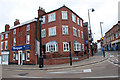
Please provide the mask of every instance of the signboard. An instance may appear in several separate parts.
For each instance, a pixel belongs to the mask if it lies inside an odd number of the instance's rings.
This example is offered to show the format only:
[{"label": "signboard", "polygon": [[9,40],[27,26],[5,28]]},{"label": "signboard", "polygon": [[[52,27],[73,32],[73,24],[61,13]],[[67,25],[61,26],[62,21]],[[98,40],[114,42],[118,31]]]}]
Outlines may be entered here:
[{"label": "signboard", "polygon": [[31,46],[30,48],[30,45],[20,45],[22,46],[18,46],[12,47],[12,51],[25,50],[30,50]]}]

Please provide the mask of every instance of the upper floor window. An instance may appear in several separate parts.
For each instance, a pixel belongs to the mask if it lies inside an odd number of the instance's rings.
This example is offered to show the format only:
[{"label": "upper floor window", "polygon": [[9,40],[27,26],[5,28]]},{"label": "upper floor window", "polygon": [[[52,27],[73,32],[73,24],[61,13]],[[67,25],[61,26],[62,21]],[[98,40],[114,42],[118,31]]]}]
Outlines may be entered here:
[{"label": "upper floor window", "polygon": [[8,46],[8,41],[5,41],[5,50],[7,50]]},{"label": "upper floor window", "polygon": [[62,33],[66,35],[68,34],[68,26],[62,26]]},{"label": "upper floor window", "polygon": [[14,36],[13,41],[13,46],[15,46],[16,42],[16,38]]},{"label": "upper floor window", "polygon": [[72,12],[72,21],[76,23],[76,17]]},{"label": "upper floor window", "polygon": [[46,35],[45,29],[42,29],[41,33],[42,31],[41,35],[42,33],[42,37],[43,39]]},{"label": "upper floor window", "polygon": [[73,35],[76,36],[77,36],[77,30],[74,26],[73,28]]},{"label": "upper floor window", "polygon": [[78,30],[78,37],[80,37],[80,30]]},{"label": "upper floor window", "polygon": [[28,24],[26,28],[28,32],[30,29],[30,24]]},{"label": "upper floor window", "polygon": [[68,19],[67,15],[67,11],[62,11],[62,20],[67,20]]},{"label": "upper floor window", "polygon": [[7,39],[8,38],[8,34],[9,33],[5,34],[5,38]]},{"label": "upper floor window", "polygon": [[120,38],[120,31],[118,31],[118,34]]},{"label": "upper floor window", "polygon": [[45,24],[45,16],[43,16],[43,19],[41,20],[43,20],[41,24]]},{"label": "upper floor window", "polygon": [[26,44],[30,44],[30,36],[31,35],[27,34],[26,39]]},{"label": "upper floor window", "polygon": [[81,31],[81,35],[83,39],[83,31]]},{"label": "upper floor window", "polygon": [[1,36],[1,40],[3,40],[4,39],[4,35],[2,34]]},{"label": "upper floor window", "polygon": [[114,34],[116,34],[116,38],[118,38],[117,32]]},{"label": "upper floor window", "polygon": [[1,50],[3,50],[3,42],[1,42]]},{"label": "upper floor window", "polygon": [[13,32],[13,34],[16,34],[16,29],[14,29]]},{"label": "upper floor window", "polygon": [[69,43],[67,42],[63,42],[63,51],[69,51]]},{"label": "upper floor window", "polygon": [[83,26],[83,24],[81,19],[80,22],[82,28]]},{"label": "upper floor window", "polygon": [[49,36],[55,36],[56,34],[56,27],[51,27],[53,28],[49,28]]},{"label": "upper floor window", "polygon": [[79,26],[79,18],[77,18],[77,23]]},{"label": "upper floor window", "polygon": [[48,22],[51,22],[56,20],[56,14],[54,13],[52,13],[48,15]]}]

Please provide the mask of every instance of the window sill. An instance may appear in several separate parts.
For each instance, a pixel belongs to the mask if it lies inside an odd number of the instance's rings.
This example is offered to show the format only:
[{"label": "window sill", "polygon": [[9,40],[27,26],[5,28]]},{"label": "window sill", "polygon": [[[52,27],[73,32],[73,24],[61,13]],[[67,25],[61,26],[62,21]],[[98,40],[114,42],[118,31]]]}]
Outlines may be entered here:
[{"label": "window sill", "polygon": [[48,37],[55,37],[57,35],[51,35]]}]

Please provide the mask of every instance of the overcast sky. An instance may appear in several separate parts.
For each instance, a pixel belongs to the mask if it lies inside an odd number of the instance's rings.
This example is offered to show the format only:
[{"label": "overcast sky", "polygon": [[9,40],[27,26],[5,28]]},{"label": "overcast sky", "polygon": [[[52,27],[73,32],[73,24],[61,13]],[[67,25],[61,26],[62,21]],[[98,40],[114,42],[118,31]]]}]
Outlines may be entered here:
[{"label": "overcast sky", "polygon": [[102,24],[103,29],[103,33],[104,33],[110,29],[114,25],[118,22],[118,1],[120,0],[0,0],[0,33],[4,31],[4,28],[5,24],[9,24],[12,27],[14,24],[15,19],[19,19],[20,21],[20,23],[22,23],[29,20],[34,19],[36,16],[37,18],[37,11],[39,7],[40,6],[44,8],[46,12],[48,12],[56,9],[64,5],[65,5],[71,9],[76,13],[82,18],[83,18],[84,22],[87,22],[88,20],[88,9],[93,8],[96,10],[94,12],[90,12],[90,18],[91,22],[92,32],[96,34],[94,34],[94,39],[95,41],[101,37],[100,30],[100,22],[104,22],[104,24]]}]

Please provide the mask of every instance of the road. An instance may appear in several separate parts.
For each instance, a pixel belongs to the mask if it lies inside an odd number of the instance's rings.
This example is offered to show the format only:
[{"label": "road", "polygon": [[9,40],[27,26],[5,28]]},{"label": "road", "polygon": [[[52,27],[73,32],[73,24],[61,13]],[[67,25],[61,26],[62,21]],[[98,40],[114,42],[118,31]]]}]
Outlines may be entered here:
[{"label": "road", "polygon": [[[3,66],[2,77],[5,78],[105,78],[109,77],[113,78],[118,77],[118,65],[117,65],[114,63],[115,61],[112,63],[110,60],[114,57],[115,59],[119,59],[117,58],[118,54],[117,52],[106,52],[107,57],[109,57],[109,59],[105,60],[105,61],[94,64],[83,66],[75,67],[67,68],[59,69],[43,70],[20,70],[14,69],[4,68]],[[100,51],[94,56],[101,56],[102,54],[102,52]],[[115,55],[113,56],[111,58],[111,55]]]}]

